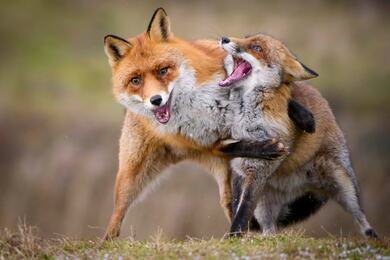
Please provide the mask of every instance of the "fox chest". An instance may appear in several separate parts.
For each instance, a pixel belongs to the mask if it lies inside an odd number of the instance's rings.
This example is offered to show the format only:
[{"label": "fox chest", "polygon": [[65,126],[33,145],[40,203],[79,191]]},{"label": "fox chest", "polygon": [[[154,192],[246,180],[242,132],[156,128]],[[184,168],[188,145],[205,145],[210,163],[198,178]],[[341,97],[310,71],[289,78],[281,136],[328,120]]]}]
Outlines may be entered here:
[{"label": "fox chest", "polygon": [[173,116],[172,124],[168,127],[174,132],[194,141],[199,144],[205,146],[210,146],[220,139],[226,138],[228,136],[229,122],[232,122],[232,112],[234,109],[234,103],[228,100],[228,93],[224,92],[219,89],[205,88],[195,90],[182,92],[177,93],[174,104],[172,108]]},{"label": "fox chest", "polygon": [[260,113],[255,113],[255,111],[250,111],[242,111],[239,113],[235,113],[234,119],[234,123],[231,128],[232,137],[235,139],[242,139],[261,140],[278,137],[282,134],[284,126],[283,126],[282,122],[271,120],[265,117]]}]

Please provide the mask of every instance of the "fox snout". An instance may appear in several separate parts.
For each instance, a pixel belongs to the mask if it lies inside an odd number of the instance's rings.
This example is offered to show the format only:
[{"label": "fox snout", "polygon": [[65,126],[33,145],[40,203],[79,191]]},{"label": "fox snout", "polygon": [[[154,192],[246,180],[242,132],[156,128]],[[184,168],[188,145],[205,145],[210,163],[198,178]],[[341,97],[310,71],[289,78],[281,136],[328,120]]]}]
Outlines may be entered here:
[{"label": "fox snout", "polygon": [[222,37],[221,40],[221,44],[228,44],[230,41],[231,40],[227,37]]},{"label": "fox snout", "polygon": [[155,94],[149,98],[148,103],[150,103],[151,107],[149,106],[152,110],[155,115],[156,118],[160,123],[165,124],[169,121],[171,114],[171,94],[173,93],[164,93],[160,92],[159,94]]},{"label": "fox snout", "polygon": [[164,105],[169,101],[171,93],[167,93],[163,91],[158,91],[160,92],[155,93],[150,96],[145,98],[144,102],[147,108],[152,109],[152,110]]},{"label": "fox snout", "polygon": [[150,103],[155,106],[160,106],[161,102],[162,104],[163,99],[161,95],[155,95],[150,98]]},{"label": "fox snout", "polygon": [[230,54],[236,54],[242,51],[240,49],[239,47],[235,42],[231,41],[231,39],[227,37],[222,37],[220,41],[220,45],[224,50]]}]

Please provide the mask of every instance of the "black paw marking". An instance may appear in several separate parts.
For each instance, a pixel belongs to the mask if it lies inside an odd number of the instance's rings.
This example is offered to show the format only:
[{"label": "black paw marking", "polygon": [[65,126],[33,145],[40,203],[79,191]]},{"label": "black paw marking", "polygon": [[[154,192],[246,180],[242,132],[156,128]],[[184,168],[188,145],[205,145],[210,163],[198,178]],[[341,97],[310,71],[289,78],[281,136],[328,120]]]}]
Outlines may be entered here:
[{"label": "black paw marking", "polygon": [[316,129],[315,119],[312,113],[307,109],[306,108],[295,101],[290,99],[289,101],[288,108],[288,114],[290,118],[296,125],[298,127],[302,130],[308,133],[314,133]]},{"label": "black paw marking", "polygon": [[379,240],[379,237],[373,229],[367,229],[364,233],[366,237]]},{"label": "black paw marking", "polygon": [[221,148],[221,152],[227,155],[234,157],[239,157],[256,158],[268,160],[273,160],[278,158],[283,155],[287,153],[287,148],[280,142],[274,139],[263,141],[252,141],[242,140],[238,142],[229,144]]}]

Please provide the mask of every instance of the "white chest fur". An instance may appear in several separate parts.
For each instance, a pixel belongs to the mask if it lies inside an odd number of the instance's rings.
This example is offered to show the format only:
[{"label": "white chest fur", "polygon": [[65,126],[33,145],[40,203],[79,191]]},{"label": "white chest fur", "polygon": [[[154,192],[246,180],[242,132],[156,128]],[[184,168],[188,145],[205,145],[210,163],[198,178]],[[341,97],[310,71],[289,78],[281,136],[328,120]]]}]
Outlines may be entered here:
[{"label": "white chest fur", "polygon": [[222,75],[216,77],[216,78],[201,86],[197,86],[194,71],[183,65],[180,70],[180,75],[172,84],[172,91],[171,118],[169,122],[164,125],[156,123],[157,130],[167,133],[179,134],[184,137],[191,139],[204,146],[210,146],[220,139],[227,137],[230,133],[230,124],[232,120],[233,111],[236,109],[237,101],[229,99],[230,89],[218,87],[218,82],[222,79]]}]

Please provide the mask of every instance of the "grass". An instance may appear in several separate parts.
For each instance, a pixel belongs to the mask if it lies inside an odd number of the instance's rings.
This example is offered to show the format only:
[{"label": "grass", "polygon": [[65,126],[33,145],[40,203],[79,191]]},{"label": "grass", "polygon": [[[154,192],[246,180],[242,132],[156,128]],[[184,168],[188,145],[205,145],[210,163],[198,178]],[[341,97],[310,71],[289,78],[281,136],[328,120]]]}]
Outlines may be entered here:
[{"label": "grass", "polygon": [[[238,9],[236,1],[182,1],[42,1],[19,1],[1,1],[0,16],[0,30],[2,37],[0,53],[0,227],[14,225],[18,216],[25,215],[33,223],[46,225],[41,229],[45,233],[83,234],[88,237],[95,233],[88,225],[104,226],[112,207],[112,192],[117,161],[118,139],[124,115],[122,108],[111,95],[111,72],[103,47],[103,37],[110,33],[123,37],[133,36],[145,30],[155,8],[163,5],[172,20],[172,30],[176,36],[188,39],[208,38],[217,39],[224,34],[238,37],[257,32],[266,32],[282,40],[307,65],[319,73],[320,77],[310,82],[328,99],[347,138],[363,193],[363,204],[368,205],[367,212],[373,225],[384,234],[390,235],[390,226],[382,208],[390,203],[389,159],[390,145],[388,115],[390,100],[390,54],[389,50],[390,33],[389,1],[251,1],[240,1]],[[211,235],[222,232],[225,219],[218,204],[218,192],[213,180],[201,173],[199,168],[186,164],[169,171],[175,174],[148,200],[143,203],[142,210],[132,214],[131,224],[135,226],[148,226],[137,233],[143,237],[155,226],[171,226],[178,216],[176,210],[184,211],[185,220],[169,236],[182,238],[183,233]],[[350,216],[337,213],[337,207],[323,211],[321,217],[306,225],[310,231],[319,232],[322,225],[334,233],[342,222],[344,231],[351,231],[353,226],[348,223]]]},{"label": "grass", "polygon": [[318,239],[306,236],[303,231],[286,231],[274,236],[264,237],[260,235],[251,234],[241,238],[203,240],[199,239],[189,238],[184,241],[166,241],[161,230],[148,241],[137,241],[131,238],[102,242],[98,239],[94,240],[76,240],[68,238],[48,239],[43,239],[36,235],[37,229],[22,223],[15,234],[6,229],[0,233],[0,259],[18,259],[22,258],[51,259],[67,259],[72,258],[93,259],[97,258],[104,259],[174,259],[178,258],[191,259],[257,259],[261,258],[272,259],[308,258],[313,259],[345,258],[350,259],[390,259],[390,240],[378,241],[370,241],[349,237],[332,237]]}]

